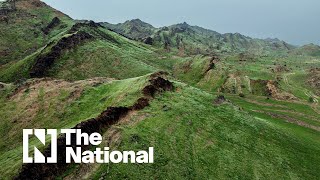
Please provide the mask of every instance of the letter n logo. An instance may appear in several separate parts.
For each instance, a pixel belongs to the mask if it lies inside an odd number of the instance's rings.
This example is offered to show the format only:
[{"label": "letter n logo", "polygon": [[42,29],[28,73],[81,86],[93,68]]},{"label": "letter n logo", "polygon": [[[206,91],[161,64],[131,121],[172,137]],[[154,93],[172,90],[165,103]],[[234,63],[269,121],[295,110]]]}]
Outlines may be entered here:
[{"label": "letter n logo", "polygon": [[51,136],[51,157],[47,157],[47,158],[40,152],[38,148],[34,147],[34,158],[30,157],[29,154],[29,136],[33,134],[36,136],[43,145],[45,145],[46,137],[46,130],[44,129],[24,129],[23,132],[23,163],[57,163],[57,130],[53,129],[49,129],[47,130],[47,134]]}]

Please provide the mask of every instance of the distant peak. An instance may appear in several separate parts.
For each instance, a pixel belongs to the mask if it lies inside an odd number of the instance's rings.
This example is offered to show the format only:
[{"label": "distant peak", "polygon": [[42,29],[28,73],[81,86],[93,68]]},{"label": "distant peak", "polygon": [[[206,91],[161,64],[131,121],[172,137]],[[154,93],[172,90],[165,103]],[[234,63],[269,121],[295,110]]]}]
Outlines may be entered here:
[{"label": "distant peak", "polygon": [[310,44],[307,44],[301,47],[313,47],[320,48],[320,46],[313,43],[308,43]]},{"label": "distant peak", "polygon": [[136,19],[132,19],[131,22],[144,22],[138,18]]},{"label": "distant peak", "polygon": [[143,26],[153,28],[153,26],[152,25],[141,20],[137,18],[138,19],[134,19],[126,21],[124,24],[128,24],[136,26]]},{"label": "distant peak", "polygon": [[264,40],[271,42],[281,42],[281,40],[277,38],[267,38]]}]

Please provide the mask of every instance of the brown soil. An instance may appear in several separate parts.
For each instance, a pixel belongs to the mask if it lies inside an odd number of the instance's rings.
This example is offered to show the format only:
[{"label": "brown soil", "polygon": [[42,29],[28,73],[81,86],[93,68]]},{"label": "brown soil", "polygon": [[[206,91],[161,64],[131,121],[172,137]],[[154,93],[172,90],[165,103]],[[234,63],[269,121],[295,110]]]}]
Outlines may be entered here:
[{"label": "brown soil", "polygon": [[[139,98],[136,103],[132,106],[128,107],[109,107],[96,118],[90,119],[86,121],[80,123],[72,129],[81,129],[85,133],[91,134],[95,132],[99,132],[102,133],[106,131],[113,125],[118,123],[131,112],[135,112],[136,110],[140,110],[148,106],[151,99],[148,93],[145,97]],[[58,175],[63,174],[72,164],[65,164],[66,152],[66,141],[65,136],[60,136],[58,139],[58,164],[24,164],[20,172],[14,179],[53,179]],[[173,91],[173,84],[169,81],[160,77],[156,77],[152,74],[149,81],[154,90],[153,93],[160,93],[168,90]],[[43,154],[47,157],[51,155],[50,150],[51,145],[44,150]],[[76,148],[75,140],[75,136],[72,136],[72,147]],[[90,146],[82,146],[82,150],[90,149]]]},{"label": "brown soil", "polygon": [[256,95],[260,95],[269,96],[275,99],[280,100],[296,100],[297,98],[295,96],[291,94],[286,92],[282,92],[278,87],[279,86],[277,81],[267,80],[262,80],[258,79],[260,80],[250,80],[250,83],[252,87],[252,93]]},{"label": "brown soil", "polygon": [[271,96],[276,99],[281,100],[296,100],[297,98],[293,95],[289,93],[285,92],[281,92],[278,88],[278,84],[274,81],[268,81],[266,86]]},{"label": "brown soil", "polygon": [[135,110],[141,110],[148,106],[149,106],[149,99],[142,97],[143,98],[139,98],[137,101],[130,109]]},{"label": "brown soil", "polygon": [[49,34],[50,31],[54,28],[58,26],[61,22],[59,18],[58,17],[54,17],[48,25],[44,28],[42,30],[46,35]]},{"label": "brown soil", "polygon": [[155,93],[160,93],[164,91],[173,91],[174,87],[173,88],[173,83],[161,77],[154,77],[154,75],[151,75],[150,78],[149,83],[150,81],[150,85],[147,86],[142,90],[144,95],[147,97],[153,97],[157,94]]},{"label": "brown soil", "polygon": [[80,31],[70,36],[62,38],[57,44],[52,47],[50,52],[45,54],[42,54],[37,57],[36,62],[30,71],[30,76],[33,78],[37,77],[38,78],[44,77],[45,76],[47,72],[54,63],[62,54],[65,50],[71,49],[77,46],[86,40],[91,39],[94,37],[85,32],[81,31]]},{"label": "brown soil", "polygon": [[[20,85],[7,97],[11,102],[15,102],[17,107],[18,111],[12,118],[11,122],[15,124],[12,129],[8,133],[8,137],[16,136],[17,130],[25,129],[34,120],[36,115],[41,111],[46,112],[53,108],[58,112],[61,110],[62,111],[65,106],[78,99],[82,94],[83,90],[87,87],[93,87],[98,84],[105,83],[111,81],[111,79],[105,78],[98,78],[86,80],[71,82],[60,80],[55,80],[47,78],[37,79],[30,80]],[[43,122],[39,122],[34,124],[34,128],[41,128]],[[53,123],[59,122],[59,119],[56,117],[49,120]],[[56,100],[61,98],[62,93],[65,93],[65,97],[60,100]],[[40,91],[42,92],[40,95]]]}]

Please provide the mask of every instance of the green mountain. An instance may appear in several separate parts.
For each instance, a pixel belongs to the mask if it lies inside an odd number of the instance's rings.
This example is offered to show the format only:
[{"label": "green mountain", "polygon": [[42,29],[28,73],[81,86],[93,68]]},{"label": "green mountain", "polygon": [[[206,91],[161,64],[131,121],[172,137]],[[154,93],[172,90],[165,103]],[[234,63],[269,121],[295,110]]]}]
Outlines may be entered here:
[{"label": "green mountain", "polygon": [[128,21],[127,21],[123,23],[115,24],[111,24],[106,22],[100,23],[101,25],[106,27],[110,29],[131,39],[142,40],[152,35],[153,35],[156,30],[153,26],[140,20],[141,19],[136,19]]},{"label": "green mountain", "polygon": [[223,34],[196,26],[192,26],[185,23],[173,25],[168,27],[156,28],[140,20],[131,20],[124,23],[115,24],[101,23],[104,26],[127,37],[138,40],[141,40],[148,44],[152,44],[158,47],[162,47],[168,50],[172,49],[179,50],[181,54],[212,54],[216,53],[249,52],[257,54],[284,53],[295,47],[283,41],[277,40],[269,40],[255,39],[236,33],[235,34],[231,33]]},{"label": "green mountain", "polygon": [[[255,39],[238,34],[223,34],[184,23],[161,28],[156,28],[139,20],[133,20],[117,25],[74,20],[38,0],[18,0],[13,4],[1,2],[0,15],[0,162],[0,179],[23,179],[27,178],[58,179],[317,179],[320,175],[320,119],[319,94],[320,60],[318,54],[319,46],[311,45],[296,48],[278,39]],[[104,138],[102,145],[119,150],[145,150],[149,147],[155,147],[155,163],[138,165],[126,164],[60,164],[56,165],[40,164],[36,165],[32,164],[22,165],[22,129],[46,128],[51,129],[71,128],[80,126],[85,130],[101,132]],[[30,144],[39,146],[40,142],[33,137]],[[40,150],[46,152],[47,145]],[[93,119],[96,126],[90,126]]]},{"label": "green mountain", "polygon": [[312,44],[308,44],[306,45],[305,45],[301,47],[291,50],[290,53],[293,55],[300,56],[304,55],[302,56],[320,56],[320,46],[318,45]]},{"label": "green mountain", "polygon": [[[12,62],[16,62],[22,59],[27,55],[30,55],[36,51],[40,48],[46,45],[50,39],[65,31],[73,22],[73,20],[64,14],[56,10],[54,10],[39,0],[20,0],[16,2],[15,7],[16,10],[11,11],[11,6],[6,6],[0,10],[1,12],[0,27],[1,31],[0,38],[0,56],[1,54],[0,65]],[[3,1],[2,4],[6,4]]]}]

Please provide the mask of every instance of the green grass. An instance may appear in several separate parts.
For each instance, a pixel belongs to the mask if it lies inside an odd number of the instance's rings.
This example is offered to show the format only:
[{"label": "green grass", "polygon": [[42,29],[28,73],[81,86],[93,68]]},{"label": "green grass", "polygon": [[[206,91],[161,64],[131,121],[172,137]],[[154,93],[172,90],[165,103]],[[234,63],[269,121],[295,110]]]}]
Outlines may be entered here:
[{"label": "green grass", "polygon": [[[1,65],[11,62],[16,62],[33,53],[38,49],[48,43],[51,38],[64,31],[74,23],[69,17],[59,14],[55,12],[48,6],[38,8],[22,9],[12,12],[8,16],[9,20],[9,24],[3,23],[0,24],[1,33],[0,38],[0,51],[5,51],[9,55],[1,57],[0,62]],[[45,27],[50,22],[52,18],[57,16],[60,18],[62,22],[65,26],[58,27],[58,28],[53,30],[49,35],[44,35],[41,29]]]},{"label": "green grass", "polygon": [[[109,179],[129,178],[134,179],[209,179],[213,178],[222,179],[316,179],[319,175],[319,165],[315,162],[319,162],[320,142],[312,138],[319,137],[319,132],[300,130],[303,135],[297,135],[293,129],[283,128],[276,123],[266,119],[258,119],[230,104],[215,107],[212,103],[214,96],[197,89],[180,84],[181,92],[168,93],[154,100],[149,107],[138,114],[146,117],[142,122],[134,123],[136,118],[132,117],[132,123],[119,126],[122,135],[120,145],[112,148],[119,150],[146,150],[151,146],[155,148],[155,163],[139,165],[125,164],[116,164],[100,165],[98,172],[93,172],[92,177],[99,179],[102,173]],[[164,110],[163,105],[169,106],[169,110]]]},{"label": "green grass", "polygon": [[[14,100],[6,99],[6,96],[11,93],[12,88],[5,91],[1,91],[0,105],[0,114],[1,118],[0,125],[0,163],[5,163],[6,167],[0,168],[0,173],[5,177],[11,177],[16,174],[22,164],[22,129],[35,128],[57,129],[70,128],[83,121],[97,116],[109,106],[128,106],[133,104],[141,95],[140,93],[146,82],[146,76],[118,81],[114,81],[95,87],[86,86],[85,89],[80,98],[74,100],[69,103],[68,98],[71,92],[67,90],[62,89],[54,96],[46,96],[45,93],[49,90],[44,87],[35,90],[37,95],[30,99],[28,91],[24,93],[22,98],[16,99]],[[27,112],[34,109],[36,108],[34,117],[30,118]],[[40,144],[34,139],[32,139],[31,144]]]},{"label": "green grass", "polygon": [[[7,98],[17,86],[12,84],[6,84],[5,88],[0,90],[0,163],[6,165],[0,167],[1,176],[10,178],[17,174],[22,164],[22,128],[69,128],[80,122],[97,116],[109,106],[131,106],[141,95],[141,90],[147,83],[147,74],[161,70],[167,71],[172,74],[175,80],[176,91],[157,96],[147,108],[134,114],[129,122],[114,126],[121,133],[119,142],[111,148],[122,150],[146,150],[150,146],[155,147],[155,163],[146,165],[116,164],[94,165],[98,168],[86,174],[97,180],[103,175],[110,179],[273,179],[317,179],[320,175],[320,135],[318,131],[300,124],[287,122],[286,118],[291,118],[314,127],[320,127],[319,105],[307,101],[317,92],[307,83],[309,76],[309,69],[320,66],[319,58],[309,55],[298,56],[278,51],[262,40],[254,40],[248,44],[242,43],[245,38],[237,34],[225,34],[226,42],[221,44],[219,52],[232,52],[236,47],[237,52],[230,54],[219,54],[221,60],[215,64],[215,68],[205,72],[208,68],[211,56],[190,54],[210,54],[219,45],[219,41],[214,41],[216,33],[199,28],[189,26],[187,31],[180,33],[172,32],[182,24],[173,26],[154,35],[155,45],[151,46],[135,41],[129,40],[115,33],[101,27],[92,27],[84,26],[79,29],[90,34],[95,38],[82,43],[71,49],[65,50],[48,71],[48,77],[69,80],[82,80],[95,77],[108,77],[118,79],[94,87],[81,83],[84,89],[79,98],[70,100],[71,90],[67,88],[51,89],[45,86],[26,90],[20,93],[20,98]],[[61,38],[71,36],[67,32],[75,22],[48,7],[19,10],[10,14],[10,25],[0,24],[0,52],[6,52],[9,48],[8,55],[0,58],[0,81],[10,83],[31,78],[29,72],[39,54],[43,55],[50,52],[52,48]],[[292,93],[297,99],[293,101],[266,99],[265,84],[250,85],[250,80],[268,80],[279,81],[278,91]],[[53,29],[48,36],[44,36],[41,31],[56,15],[64,22],[58,27]],[[221,94],[221,87],[225,87],[230,94],[224,94],[231,102],[219,106],[212,103],[217,94]],[[239,61],[239,52],[246,50],[253,54],[267,54],[268,56],[255,55],[245,61]],[[74,174],[81,170],[81,166],[72,166],[63,176]],[[184,38],[184,52],[177,49],[179,38]],[[163,50],[163,41],[170,41],[171,51]],[[287,67],[285,71],[275,72],[271,70],[279,66]],[[39,145],[38,141],[32,139],[31,144]],[[240,98],[238,93],[243,93],[246,98]],[[157,31],[146,26],[147,31]],[[270,113],[280,115],[274,118]]]}]

